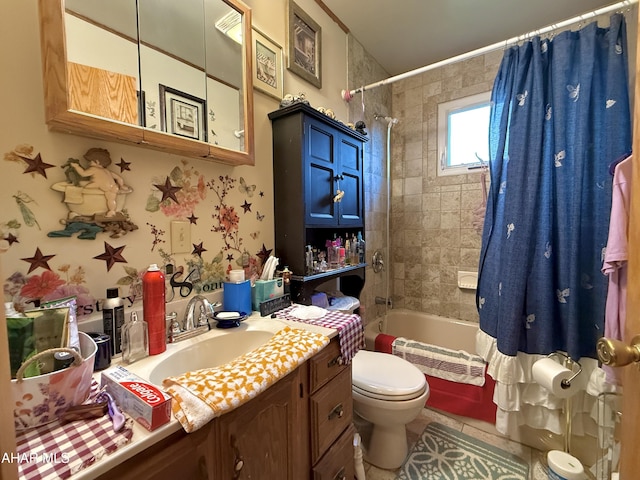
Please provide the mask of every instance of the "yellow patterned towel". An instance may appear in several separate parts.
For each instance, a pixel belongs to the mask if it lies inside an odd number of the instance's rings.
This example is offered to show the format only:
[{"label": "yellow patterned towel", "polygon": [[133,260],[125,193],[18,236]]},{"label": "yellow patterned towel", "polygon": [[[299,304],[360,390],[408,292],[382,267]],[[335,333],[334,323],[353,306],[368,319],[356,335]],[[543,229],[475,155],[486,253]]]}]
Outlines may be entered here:
[{"label": "yellow patterned towel", "polygon": [[189,372],[179,376],[163,379],[164,390],[173,397],[172,408],[174,415],[180,422],[186,432],[192,432],[200,428],[214,418],[238,407],[265,390],[279,379],[290,373],[329,343],[329,338],[323,335],[305,330],[286,327],[274,335],[266,344],[226,364],[217,367]]}]

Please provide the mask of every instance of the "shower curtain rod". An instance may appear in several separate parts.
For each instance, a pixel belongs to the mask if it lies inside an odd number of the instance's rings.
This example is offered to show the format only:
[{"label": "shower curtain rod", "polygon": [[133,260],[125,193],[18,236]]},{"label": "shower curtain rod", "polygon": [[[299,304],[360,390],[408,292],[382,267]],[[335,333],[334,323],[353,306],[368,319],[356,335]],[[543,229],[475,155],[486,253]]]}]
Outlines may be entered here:
[{"label": "shower curtain rod", "polygon": [[411,71],[407,72],[352,90],[342,90],[342,99],[347,102],[351,100],[355,94],[420,74],[436,68],[484,54],[517,43],[535,35],[540,35],[586,20],[589,16],[593,18],[610,12],[628,7],[638,2],[640,0],[623,0],[623,1],[583,14],[561,22],[508,39],[437,62],[419,68]]}]

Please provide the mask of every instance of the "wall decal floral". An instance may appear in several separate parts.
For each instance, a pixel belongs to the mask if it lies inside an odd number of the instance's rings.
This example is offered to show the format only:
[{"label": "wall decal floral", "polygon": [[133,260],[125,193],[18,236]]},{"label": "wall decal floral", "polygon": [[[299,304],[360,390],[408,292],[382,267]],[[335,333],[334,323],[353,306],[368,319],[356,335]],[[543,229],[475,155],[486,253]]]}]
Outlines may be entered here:
[{"label": "wall decal floral", "polygon": [[161,237],[166,233],[166,231],[158,228],[154,225],[148,222],[147,221],[147,225],[150,227],[151,233],[154,237],[154,239],[152,243],[151,251],[154,251],[155,248],[158,244],[165,243],[167,242]]},{"label": "wall decal floral", "polygon": [[239,180],[240,184],[239,189],[241,193],[245,194],[249,197],[252,197],[256,189],[256,185],[248,185],[243,177],[240,177]]},{"label": "wall decal floral", "polygon": [[36,203],[29,195],[19,190],[16,195],[12,195],[18,206],[22,216],[24,223],[28,226],[37,226],[38,230],[41,230],[40,226],[31,210],[27,205],[29,203]]},{"label": "wall decal floral", "polygon": [[186,162],[183,162],[183,168],[176,166],[165,179],[155,183],[164,181],[166,186],[168,179],[174,187],[180,189],[172,191],[175,199],[169,199],[163,193],[163,199],[158,199],[153,193],[147,198],[146,210],[152,212],[160,211],[166,216],[176,218],[186,219],[192,217],[196,219],[193,215],[194,210],[199,203],[206,199],[207,192],[203,175],[193,168],[188,166]]},{"label": "wall decal floral", "polygon": [[86,281],[86,272],[82,266],[74,268],[69,264],[65,264],[57,269],[65,278],[50,270],[45,270],[42,274],[29,276],[16,272],[4,282],[4,297],[13,301],[15,309],[22,312],[40,302],[44,302],[61,298],[76,297],[77,311],[78,316],[89,314],[95,311],[95,299],[84,285]]}]

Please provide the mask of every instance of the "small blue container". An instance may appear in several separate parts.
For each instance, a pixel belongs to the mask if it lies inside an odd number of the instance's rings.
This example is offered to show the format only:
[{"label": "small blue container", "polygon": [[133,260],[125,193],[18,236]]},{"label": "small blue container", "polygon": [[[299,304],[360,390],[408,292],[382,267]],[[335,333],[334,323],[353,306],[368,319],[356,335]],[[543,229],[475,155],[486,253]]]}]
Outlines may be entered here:
[{"label": "small blue container", "polygon": [[223,287],[223,309],[226,311],[232,311],[243,312],[246,314],[250,314],[252,310],[251,299],[251,285],[249,280],[235,283],[229,282],[224,282]]}]

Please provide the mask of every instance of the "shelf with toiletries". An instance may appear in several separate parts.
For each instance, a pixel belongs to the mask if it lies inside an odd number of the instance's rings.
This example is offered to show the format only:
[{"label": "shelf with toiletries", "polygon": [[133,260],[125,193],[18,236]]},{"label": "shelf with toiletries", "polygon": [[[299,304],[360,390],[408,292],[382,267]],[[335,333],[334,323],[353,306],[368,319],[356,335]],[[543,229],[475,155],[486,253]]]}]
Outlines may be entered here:
[{"label": "shelf with toiletries", "polygon": [[340,290],[347,295],[358,298],[364,284],[364,217],[363,154],[366,136],[319,112],[307,103],[299,102],[270,113],[273,129],[274,186],[275,206],[275,255],[292,271],[291,284],[292,301],[311,305],[311,296],[315,287],[328,280],[339,278]]}]

